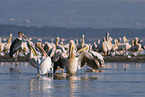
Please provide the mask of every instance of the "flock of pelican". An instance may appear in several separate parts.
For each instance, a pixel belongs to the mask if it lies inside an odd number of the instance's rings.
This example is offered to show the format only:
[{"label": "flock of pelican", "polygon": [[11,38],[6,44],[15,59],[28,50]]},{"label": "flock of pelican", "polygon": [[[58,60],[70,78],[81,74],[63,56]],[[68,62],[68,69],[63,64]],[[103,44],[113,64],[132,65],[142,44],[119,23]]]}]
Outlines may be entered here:
[{"label": "flock of pelican", "polygon": [[17,57],[20,51],[23,42],[22,39],[24,37],[26,41],[25,42],[27,43],[27,47],[29,50],[29,54],[28,52],[29,57],[29,61],[32,66],[37,69],[37,73],[38,77],[40,75],[48,74],[51,70],[54,74],[57,70],[61,69],[63,73],[64,69],[65,69],[66,73],[70,75],[74,75],[77,71],[77,70],[82,68],[86,65],[92,68],[92,70],[97,70],[104,64],[104,60],[102,55],[101,54],[91,50],[90,49],[88,45],[84,43],[84,34],[83,36],[83,40],[81,45],[76,45],[73,39],[68,42],[68,44],[59,43],[60,40],[58,36],[56,39],[56,43],[52,43],[46,42],[44,46],[41,42],[36,42],[35,44],[29,39],[21,32],[18,32],[19,37],[15,39],[12,43],[10,47],[10,51],[9,53],[10,57],[15,57],[17,62]]},{"label": "flock of pelican", "polygon": [[[78,44],[78,41],[71,40],[67,43],[65,44],[63,38],[60,43],[60,38],[58,37],[56,37],[56,43],[50,42],[45,42],[45,44],[44,44],[41,42],[39,42],[33,43],[31,38],[27,38],[22,32],[18,32],[19,37],[17,38],[12,42],[11,43],[12,35],[11,33],[10,36],[10,37],[7,43],[1,43],[0,41],[0,52],[4,52],[8,54],[9,54],[10,57],[15,57],[15,61],[17,61],[18,55],[23,52],[25,54],[23,55],[28,54],[29,58],[29,61],[32,66],[37,69],[37,75],[43,75],[47,74],[52,71],[54,73],[59,70],[62,70],[62,74],[64,71],[65,70],[67,74],[72,75],[73,73],[73,75],[80,69],[87,65],[88,67],[92,68],[93,72],[94,70],[98,70],[104,63],[104,59],[103,55],[107,55],[112,53],[110,52],[120,53],[126,51],[135,52],[139,52],[143,50],[144,49],[142,45],[143,44],[140,44],[138,39],[136,36],[135,38],[132,42],[132,44],[129,44],[129,42],[125,36],[123,38],[123,44],[120,37],[117,41],[117,39],[114,39],[114,45],[112,42],[113,39],[109,36],[109,33],[106,34],[106,37],[103,38],[103,42],[101,44],[99,41],[97,45],[95,41],[93,45],[85,43],[84,35],[82,35],[82,40],[81,44]],[[24,41],[23,42],[23,37],[26,40]]]},{"label": "flock of pelican", "polygon": [[113,40],[109,35],[109,31],[106,35],[107,36],[103,38],[103,43],[99,45],[97,46],[99,46],[97,50],[98,52],[102,52],[103,55],[109,55],[111,54],[116,55],[114,54],[118,55],[117,54],[121,55],[129,53],[132,54],[139,53],[143,53],[144,49],[144,47],[142,43],[138,38],[139,37],[135,37],[133,41],[132,39],[132,43],[130,44],[128,39],[124,36],[123,38],[123,42],[121,42],[121,38],[115,39],[114,38],[114,43],[112,43],[112,39]]}]

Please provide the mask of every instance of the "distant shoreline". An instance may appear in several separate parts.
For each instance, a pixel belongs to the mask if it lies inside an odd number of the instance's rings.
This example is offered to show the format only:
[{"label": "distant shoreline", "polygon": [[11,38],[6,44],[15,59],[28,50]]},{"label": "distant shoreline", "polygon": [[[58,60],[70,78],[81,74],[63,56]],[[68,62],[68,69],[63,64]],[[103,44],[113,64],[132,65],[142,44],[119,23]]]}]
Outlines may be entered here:
[{"label": "distant shoreline", "polygon": [[[92,44],[93,42],[97,42],[99,38],[102,42],[103,38],[104,37],[105,37],[107,32],[109,32],[112,39],[114,39],[122,38],[123,36],[127,36],[125,37],[129,40],[130,44],[132,40],[136,37],[143,41],[143,45],[145,45],[145,41],[144,43],[145,37],[144,39],[145,33],[145,28],[86,28],[76,28],[58,27],[44,26],[40,27],[30,26],[31,27],[24,26],[12,25],[4,24],[0,24],[0,36],[2,39],[4,38],[8,39],[9,35],[12,34],[12,42],[17,36],[18,38],[17,32],[19,31],[23,32],[29,39],[31,37],[33,42],[35,42],[40,38],[42,39],[42,43],[44,43],[46,41],[50,42],[53,38],[55,42],[56,37],[60,37],[60,39],[63,38],[68,41],[64,41],[64,42],[68,42],[71,39],[78,39],[80,43],[81,42],[80,40],[83,34],[85,35],[85,42],[88,43]],[[113,44],[114,40],[112,42]],[[1,41],[4,42],[6,41]]]},{"label": "distant shoreline", "polygon": [[20,31],[24,33],[27,37],[39,37],[52,38],[58,37],[63,38],[81,38],[81,35],[84,34],[86,39],[89,38],[97,38],[101,39],[105,36],[107,32],[109,32],[111,37],[113,38],[117,38],[125,36],[128,38],[132,38],[133,39],[135,37],[139,37],[140,39],[144,39],[145,33],[145,28],[93,28],[85,27],[83,28],[79,27],[74,28],[60,27],[43,26],[41,27],[29,26],[31,27],[24,26],[12,25],[4,24],[0,24],[0,37],[9,37],[10,34],[13,34],[13,37],[17,37],[17,32]]}]

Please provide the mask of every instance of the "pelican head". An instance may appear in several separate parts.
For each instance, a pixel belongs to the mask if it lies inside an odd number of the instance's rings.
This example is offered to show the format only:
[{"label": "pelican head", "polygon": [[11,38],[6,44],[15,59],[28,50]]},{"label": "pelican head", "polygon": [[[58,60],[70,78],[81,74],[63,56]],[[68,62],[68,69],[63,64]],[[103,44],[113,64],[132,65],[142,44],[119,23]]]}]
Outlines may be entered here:
[{"label": "pelican head", "polygon": [[107,41],[106,40],[105,36],[104,38],[103,36],[103,42]]},{"label": "pelican head", "polygon": [[37,47],[42,45],[40,44],[42,43],[37,42],[36,45]]},{"label": "pelican head", "polygon": [[134,41],[137,42],[138,42],[138,37],[135,37]]},{"label": "pelican head", "polygon": [[76,41],[76,45],[78,45],[78,39],[74,40]]},{"label": "pelican head", "polygon": [[10,44],[11,44],[12,35],[11,33],[9,39],[7,43]]},{"label": "pelican head", "polygon": [[41,44],[37,43],[36,44],[36,48],[37,46],[39,50],[42,54],[42,56],[47,57],[48,57],[47,53],[46,53]]},{"label": "pelican head", "polygon": [[109,40],[112,41],[113,40],[112,37],[109,37]]},{"label": "pelican head", "polygon": [[118,40],[119,44],[121,42],[121,38],[119,38]]},{"label": "pelican head", "polygon": [[58,43],[60,40],[60,38],[58,37],[56,37],[56,45],[58,45]]},{"label": "pelican head", "polygon": [[10,34],[10,37],[12,37],[12,34]]}]

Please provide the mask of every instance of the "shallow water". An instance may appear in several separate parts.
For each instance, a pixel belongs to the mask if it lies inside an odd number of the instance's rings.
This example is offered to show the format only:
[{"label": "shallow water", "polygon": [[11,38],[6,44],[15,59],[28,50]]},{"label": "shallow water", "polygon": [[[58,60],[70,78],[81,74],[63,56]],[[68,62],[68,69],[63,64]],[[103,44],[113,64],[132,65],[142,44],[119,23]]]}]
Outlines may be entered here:
[{"label": "shallow water", "polygon": [[105,66],[98,71],[94,72],[93,72],[86,67],[77,72],[78,73],[74,76],[66,76],[66,74],[62,74],[58,73],[59,74],[54,75],[51,73],[47,76],[36,77],[36,69],[32,67],[29,63],[25,62],[20,62],[18,66],[17,65],[16,67],[14,62],[1,62],[0,65],[0,97],[17,97],[21,96],[28,97],[58,97],[69,97],[67,96],[74,97],[72,96],[79,97],[85,97],[89,96],[94,97],[99,96],[103,97],[107,96],[116,97],[120,96],[123,97],[130,97],[139,96],[144,97],[145,95],[145,63],[135,63],[130,62],[126,63],[122,62],[118,62],[110,63],[112,62],[105,63]]}]

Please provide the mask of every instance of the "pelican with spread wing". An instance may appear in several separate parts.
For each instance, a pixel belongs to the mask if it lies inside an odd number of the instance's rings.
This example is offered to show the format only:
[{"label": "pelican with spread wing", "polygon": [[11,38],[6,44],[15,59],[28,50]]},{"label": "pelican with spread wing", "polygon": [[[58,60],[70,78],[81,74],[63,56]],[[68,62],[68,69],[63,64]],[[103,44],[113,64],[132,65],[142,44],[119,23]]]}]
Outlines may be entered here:
[{"label": "pelican with spread wing", "polygon": [[[79,66],[81,68],[85,66],[86,65],[87,65],[93,69],[97,70],[104,62],[102,55],[94,51],[86,51],[84,50],[89,48],[85,47],[78,51],[81,52],[77,57],[76,53],[76,49],[75,42],[72,40],[70,40],[69,45],[69,50],[68,54],[62,54],[64,53],[60,54],[61,64],[65,66],[67,74],[75,74]],[[63,56],[65,55],[65,57]]]},{"label": "pelican with spread wing", "polygon": [[42,56],[38,55],[37,55],[36,51],[30,43],[31,42],[28,42],[28,46],[30,50],[30,58],[29,59],[30,63],[33,67],[37,68],[37,75],[39,75],[48,74],[48,73],[52,68],[52,63],[51,59],[44,50],[39,44],[36,44],[36,45],[41,52],[42,54]]}]

